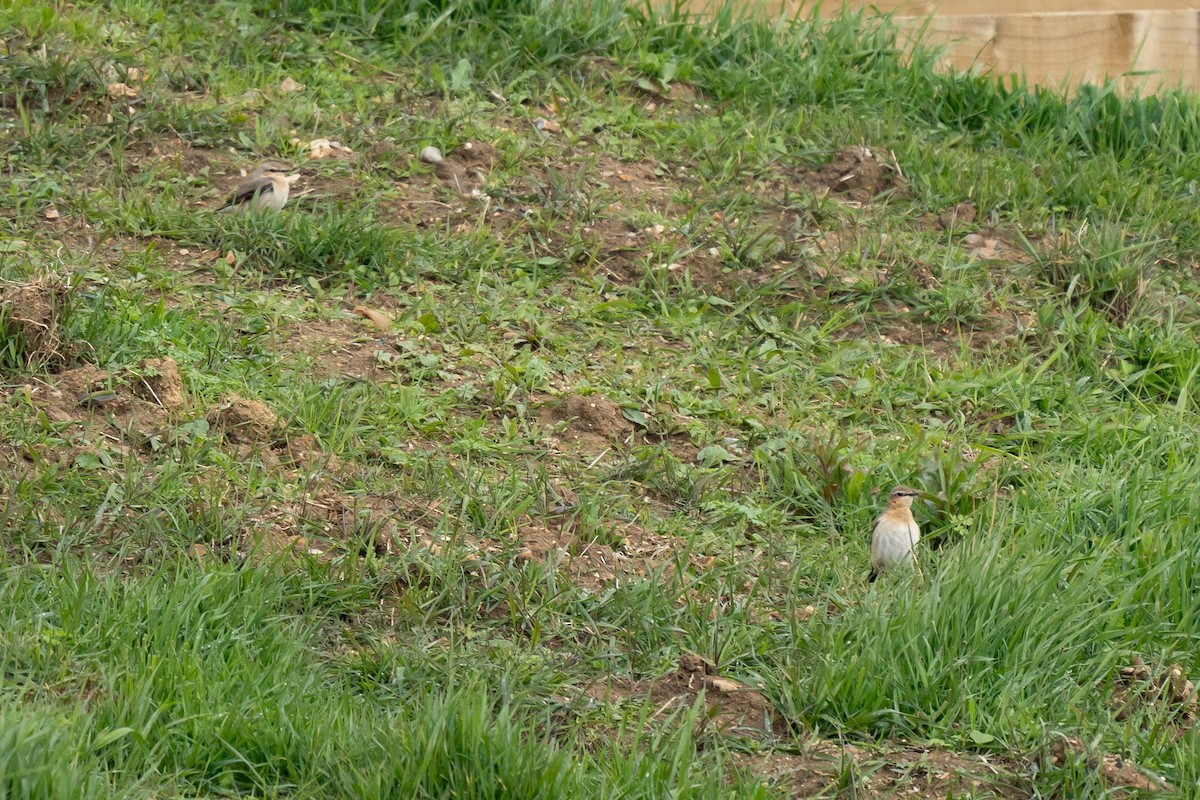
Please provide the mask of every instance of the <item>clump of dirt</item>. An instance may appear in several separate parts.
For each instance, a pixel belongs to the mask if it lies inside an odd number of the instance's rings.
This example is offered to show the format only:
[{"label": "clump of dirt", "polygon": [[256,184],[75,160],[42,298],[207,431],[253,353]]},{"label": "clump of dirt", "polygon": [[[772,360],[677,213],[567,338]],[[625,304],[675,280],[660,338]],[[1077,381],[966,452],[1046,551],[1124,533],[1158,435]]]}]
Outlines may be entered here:
[{"label": "clump of dirt", "polygon": [[540,414],[541,423],[549,427],[565,424],[564,428],[553,437],[558,443],[586,452],[597,453],[623,443],[633,435],[634,425],[624,416],[621,406],[609,398],[598,395],[572,395],[544,407]]},{"label": "clump of dirt", "polygon": [[1117,720],[1125,720],[1143,708],[1168,713],[1177,725],[1186,728],[1195,724],[1198,716],[1198,705],[1196,689],[1180,665],[1172,664],[1164,669],[1154,670],[1139,657],[1134,656],[1129,666],[1122,667],[1112,680],[1112,695],[1110,699],[1110,707],[1117,711]]},{"label": "clump of dirt", "polygon": [[461,194],[470,194],[471,190],[480,188],[486,179],[487,173],[494,164],[497,158],[496,150],[487,143],[468,141],[445,156],[444,160],[436,164],[434,171],[439,178],[450,185]]},{"label": "clump of dirt", "polygon": [[[1128,789],[1153,793],[1172,792],[1172,788],[1164,779],[1146,774],[1131,761],[1118,755],[1097,753],[1089,748],[1078,738],[1059,736],[1053,740],[1043,754],[1052,767],[1061,767],[1074,763],[1085,762],[1090,769],[1099,770],[1108,785],[1115,790]],[[1127,797],[1127,792],[1115,791],[1113,797]]]},{"label": "clump of dirt", "polygon": [[675,540],[652,533],[632,523],[614,527],[611,533],[612,545],[594,541],[583,540],[569,528],[554,528],[539,520],[533,520],[519,530],[518,538],[522,546],[517,555],[518,560],[559,563],[576,586],[597,590],[609,583],[643,576],[658,566],[673,550],[676,544]]},{"label": "clump of dirt", "polygon": [[21,282],[0,284],[0,335],[6,341],[16,343],[14,354],[21,363],[8,365],[28,368],[36,365],[54,369],[66,361],[60,327],[70,290],[66,282],[57,276],[45,275]]},{"label": "clump of dirt", "polygon": [[815,188],[822,188],[858,203],[865,203],[886,191],[900,192],[906,188],[906,182],[893,159],[890,163],[865,146],[849,146],[842,149],[832,161],[808,177]]},{"label": "clump of dirt", "polygon": [[939,230],[952,231],[974,223],[977,217],[977,210],[971,202],[962,202],[938,215],[936,219],[936,226]]},{"label": "clump of dirt", "polygon": [[142,362],[141,367],[143,374],[138,384],[133,387],[134,393],[143,399],[155,402],[167,411],[177,411],[185,405],[185,391],[183,382],[179,372],[177,363],[170,356],[158,359],[148,359]]},{"label": "clump of dirt", "polygon": [[681,657],[678,670],[662,678],[638,681],[614,678],[588,687],[587,694],[595,699],[607,702],[614,698],[638,700],[647,698],[654,707],[654,718],[661,719],[674,712],[691,708],[703,692],[707,714],[696,721],[699,726],[712,725],[718,732],[758,740],[765,740],[784,733],[787,727],[771,702],[760,693],[736,681],[720,676],[714,667],[695,655],[688,654]]},{"label": "clump of dirt", "polygon": [[167,413],[159,404],[142,400],[126,390],[119,377],[113,379],[108,372],[93,365],[85,364],[53,375],[49,382],[12,387],[14,395],[23,395],[29,405],[41,411],[54,423],[69,423],[62,428],[63,438],[38,448],[39,458],[61,464],[75,463],[81,456],[90,456],[102,463],[115,456],[124,457],[132,456],[159,441],[167,427]]},{"label": "clump of dirt", "polygon": [[225,436],[229,441],[240,444],[254,444],[271,443],[281,431],[281,422],[278,416],[262,401],[244,398],[232,393],[209,411],[208,418],[209,424],[224,431]]}]

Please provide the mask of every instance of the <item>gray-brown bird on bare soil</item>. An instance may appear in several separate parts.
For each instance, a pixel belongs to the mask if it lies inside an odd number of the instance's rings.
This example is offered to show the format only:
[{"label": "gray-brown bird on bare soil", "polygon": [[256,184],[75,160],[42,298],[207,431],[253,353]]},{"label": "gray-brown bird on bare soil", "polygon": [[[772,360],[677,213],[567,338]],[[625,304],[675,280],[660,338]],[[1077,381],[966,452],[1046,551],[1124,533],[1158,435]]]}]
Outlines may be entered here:
[{"label": "gray-brown bird on bare soil", "polygon": [[871,544],[871,569],[870,580],[874,581],[881,572],[901,564],[914,565],[914,549],[920,538],[919,527],[911,511],[912,501],[921,494],[918,490],[899,484],[889,492],[887,507],[875,522]]},{"label": "gray-brown bird on bare soil", "polygon": [[278,211],[285,205],[289,197],[290,185],[298,179],[298,175],[287,175],[288,166],[267,160],[241,183],[217,211],[229,209],[243,212],[267,209]]}]

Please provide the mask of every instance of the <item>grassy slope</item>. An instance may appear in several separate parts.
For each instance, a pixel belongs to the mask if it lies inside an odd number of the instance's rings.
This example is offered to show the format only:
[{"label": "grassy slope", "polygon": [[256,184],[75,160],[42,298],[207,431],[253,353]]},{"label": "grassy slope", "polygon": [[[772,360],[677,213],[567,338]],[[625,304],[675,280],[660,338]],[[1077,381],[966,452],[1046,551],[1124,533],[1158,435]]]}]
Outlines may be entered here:
[{"label": "grassy slope", "polygon": [[[825,792],[939,791],[923,751],[994,760],[1003,776],[973,792],[1090,797],[1113,790],[1083,751],[1057,763],[1038,754],[1068,736],[1095,754],[1118,753],[1181,787],[1197,786],[1200,748],[1185,705],[1151,698],[1114,709],[1117,671],[1142,657],[1154,680],[1173,663],[1193,675],[1197,629],[1196,286],[1198,105],[1183,94],[1129,101],[1097,89],[1067,99],[932,73],[927,53],[901,60],[891,34],[850,19],[772,28],[722,19],[705,27],[615,4],[390,4],[388,14],[330,0],[196,4],[194,23],[147,1],[64,6],[21,0],[0,10],[3,278],[71,281],[52,348],[5,334],[4,464],[0,793],[6,796],[587,797],[770,796],[800,783],[758,784],[788,763],[818,776]],[[699,706],[651,720],[659,702],[595,702],[581,690],[597,681],[663,676],[689,651],[765,692],[793,729],[762,742],[715,734]],[[146,421],[75,408],[49,415],[46,396],[61,369],[98,364],[119,396],[136,390],[147,357],[176,359],[189,393],[184,409]],[[207,214],[232,168],[269,155],[302,160],[293,139],[340,139],[357,158],[304,164],[303,196],[277,216],[243,220]],[[924,577],[866,584],[867,528],[893,481],[926,488]],[[263,399],[317,450],[304,469],[222,435],[205,410],[233,392]],[[844,147],[864,143],[900,168],[908,188],[858,205],[820,187],[819,169]],[[619,436],[553,445],[546,409],[565,396],[614,400],[632,422]],[[495,148],[485,177],[465,176],[467,197],[414,158],[430,142],[447,153],[468,140]],[[588,574],[558,571],[522,549],[562,524]],[[611,577],[584,556],[594,541],[641,564],[640,544],[657,542],[648,571]],[[253,554],[260,533],[301,536],[324,555]],[[105,88],[136,66],[149,72],[137,103],[109,101]],[[397,330],[384,336],[349,312],[358,301],[389,312]],[[977,231],[1004,244],[998,259],[980,260],[963,238]],[[813,760],[825,741],[855,743],[821,771]],[[340,356],[295,343],[314,332],[339,340]],[[934,219],[964,202],[979,212],[974,222]],[[564,131],[546,136],[532,120],[557,114]]]}]

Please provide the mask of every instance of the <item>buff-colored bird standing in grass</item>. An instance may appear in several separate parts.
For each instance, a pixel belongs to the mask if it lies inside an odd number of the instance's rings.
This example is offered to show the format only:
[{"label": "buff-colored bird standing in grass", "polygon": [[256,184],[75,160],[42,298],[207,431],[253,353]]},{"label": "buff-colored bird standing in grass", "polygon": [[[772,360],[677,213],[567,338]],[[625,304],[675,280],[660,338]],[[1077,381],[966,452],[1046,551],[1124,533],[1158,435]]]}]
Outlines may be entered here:
[{"label": "buff-colored bird standing in grass", "polygon": [[299,175],[287,175],[288,166],[269,161],[264,163],[242,182],[217,210],[221,211],[227,209],[242,212],[267,209],[278,211],[286,204],[290,191],[290,185],[299,179]]},{"label": "buff-colored bird standing in grass", "polygon": [[889,492],[887,507],[875,522],[871,544],[871,569],[870,580],[874,581],[880,573],[898,565],[915,565],[914,549],[920,538],[919,527],[911,511],[912,501],[921,494],[916,490],[899,484]]}]

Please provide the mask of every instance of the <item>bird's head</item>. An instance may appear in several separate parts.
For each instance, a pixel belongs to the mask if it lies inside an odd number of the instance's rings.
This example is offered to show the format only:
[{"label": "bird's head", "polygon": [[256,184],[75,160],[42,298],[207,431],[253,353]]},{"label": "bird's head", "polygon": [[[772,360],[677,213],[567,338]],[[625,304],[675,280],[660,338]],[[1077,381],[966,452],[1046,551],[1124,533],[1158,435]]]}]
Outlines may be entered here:
[{"label": "bird's head", "polygon": [[284,175],[291,169],[290,165],[274,160],[268,160],[261,163],[252,174],[252,177],[258,177],[270,174]]},{"label": "bird's head", "polygon": [[914,500],[922,494],[919,490],[903,485],[898,485],[890,491],[888,498],[888,506],[895,507],[910,508]]}]

